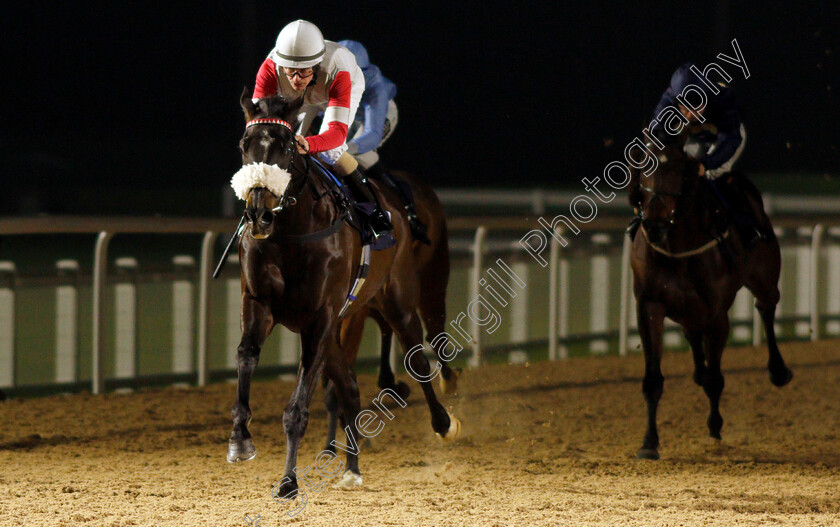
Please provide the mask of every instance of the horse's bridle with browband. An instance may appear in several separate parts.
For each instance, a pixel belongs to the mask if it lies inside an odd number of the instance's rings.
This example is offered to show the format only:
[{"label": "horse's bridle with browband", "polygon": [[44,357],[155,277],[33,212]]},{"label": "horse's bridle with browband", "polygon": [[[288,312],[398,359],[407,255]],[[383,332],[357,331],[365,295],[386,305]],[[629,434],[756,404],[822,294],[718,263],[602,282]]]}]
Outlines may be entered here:
[{"label": "horse's bridle with browband", "polygon": [[302,192],[305,186],[309,186],[316,201],[328,195],[332,195],[336,206],[339,211],[335,221],[328,227],[312,233],[297,235],[284,234],[283,237],[297,242],[318,240],[333,234],[339,229],[343,221],[347,216],[346,208],[338,202],[344,197],[337,191],[338,195],[330,188],[320,194],[310,175],[309,164],[310,160],[315,161],[321,170],[325,170],[321,164],[307,156],[301,156],[305,167],[303,171],[295,165],[295,157],[299,155],[296,147],[299,144],[296,139],[292,127],[287,121],[277,118],[257,118],[246,122],[246,131],[254,125],[279,125],[286,128],[291,134],[291,138],[286,148],[290,159],[289,166],[285,168],[293,175],[303,178],[303,182],[292,195],[282,195],[279,205],[270,210],[274,213],[279,212],[287,206],[294,206],[297,201],[296,196]]},{"label": "horse's bridle with browband", "polygon": [[[665,205],[662,196],[672,197],[679,201],[683,194],[681,190],[677,192],[668,192],[654,189],[654,188],[646,186],[640,183],[639,187],[641,191],[651,195],[651,201],[658,199]],[[666,222],[668,226],[673,225],[676,219],[678,211],[678,202],[667,216]]]}]

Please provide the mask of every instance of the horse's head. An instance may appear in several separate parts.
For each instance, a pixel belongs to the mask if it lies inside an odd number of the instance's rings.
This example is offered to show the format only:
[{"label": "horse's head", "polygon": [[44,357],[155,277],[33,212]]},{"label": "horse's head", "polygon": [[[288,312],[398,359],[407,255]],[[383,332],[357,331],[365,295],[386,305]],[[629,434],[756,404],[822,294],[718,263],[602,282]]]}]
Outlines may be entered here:
[{"label": "horse's head", "polygon": [[685,210],[687,200],[693,199],[700,171],[700,163],[690,158],[683,150],[681,143],[666,146],[658,155],[659,163],[655,170],[650,175],[636,174],[638,184],[635,191],[641,211],[642,224],[651,242],[656,243],[665,241],[669,229]]},{"label": "horse's head", "polygon": [[253,237],[257,239],[267,239],[274,230],[274,220],[277,212],[293,200],[284,196],[291,180],[295,162],[298,155],[294,132],[291,125],[302,103],[302,99],[291,103],[280,97],[261,99],[255,104],[252,100],[246,87],[239,101],[246,119],[246,128],[239,145],[243,166],[233,178],[232,185],[238,197],[246,201],[245,217]]}]

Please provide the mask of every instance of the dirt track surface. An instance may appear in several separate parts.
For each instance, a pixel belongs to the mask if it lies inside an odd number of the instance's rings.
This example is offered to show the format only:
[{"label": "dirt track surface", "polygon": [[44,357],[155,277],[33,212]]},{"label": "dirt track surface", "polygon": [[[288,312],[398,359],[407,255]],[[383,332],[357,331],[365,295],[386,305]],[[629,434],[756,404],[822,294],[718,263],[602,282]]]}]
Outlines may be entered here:
[{"label": "dirt track surface", "polygon": [[[641,356],[596,358],[515,366],[490,366],[465,372],[460,395],[442,399],[465,424],[456,444],[442,444],[431,431],[428,411],[414,383],[408,408],[392,408],[396,417],[360,456],[364,486],[347,492],[330,487],[309,495],[305,509],[292,519],[285,513],[301,503],[280,505],[271,499],[271,488],[282,476],[285,451],[282,415],[292,384],[279,381],[256,382],[252,394],[252,430],[259,454],[253,461],[232,465],[224,461],[235,385],[221,384],[202,389],[170,389],[101,396],[79,395],[0,403],[0,464],[0,526],[247,526],[246,513],[259,525],[346,526],[721,525],[840,525],[840,342],[786,345],[781,350],[796,376],[783,390],[772,386],[764,369],[765,350],[728,349],[724,356],[723,441],[717,446],[706,434],[707,399],[690,378],[691,357],[684,353],[667,354],[662,367],[667,379],[659,416],[662,460],[655,462],[634,459],[643,434],[645,412],[640,386],[643,363]],[[325,424],[320,392],[313,401],[312,416],[298,465],[310,465],[323,447]],[[361,376],[363,407],[378,393],[373,377]]]}]

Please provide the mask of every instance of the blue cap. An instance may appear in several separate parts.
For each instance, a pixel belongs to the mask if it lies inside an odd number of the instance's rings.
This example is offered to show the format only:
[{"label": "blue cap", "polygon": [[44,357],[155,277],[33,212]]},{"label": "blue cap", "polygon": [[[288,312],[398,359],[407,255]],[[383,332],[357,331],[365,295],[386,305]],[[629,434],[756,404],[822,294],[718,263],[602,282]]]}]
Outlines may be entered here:
[{"label": "blue cap", "polygon": [[351,40],[343,40],[338,42],[338,44],[350,50],[354,55],[359,68],[364,69],[370,66],[370,62],[367,50],[365,48],[361,43]]}]

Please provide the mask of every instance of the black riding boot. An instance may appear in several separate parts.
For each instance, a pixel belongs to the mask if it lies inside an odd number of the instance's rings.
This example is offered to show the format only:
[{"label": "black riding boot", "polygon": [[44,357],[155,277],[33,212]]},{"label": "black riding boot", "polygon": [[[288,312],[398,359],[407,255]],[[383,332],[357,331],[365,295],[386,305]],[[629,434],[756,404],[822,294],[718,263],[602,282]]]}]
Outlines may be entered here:
[{"label": "black riding boot", "polygon": [[394,179],[394,177],[387,173],[381,161],[379,161],[366,169],[365,172],[370,178],[383,183],[396,192],[403,204],[413,238],[426,244],[431,246],[431,242],[427,234],[427,229],[425,225],[417,215],[413,200],[406,194],[398,183]]},{"label": "black riding boot", "polygon": [[747,200],[738,189],[732,189],[731,196],[731,202],[723,195],[722,188],[718,186],[724,183],[714,180],[711,185],[715,195],[725,211],[730,216],[733,225],[739,233],[743,241],[745,248],[752,249],[758,241],[767,239],[767,235],[762,230],[759,226],[755,218]]},{"label": "black riding boot", "polygon": [[351,187],[354,193],[364,201],[374,204],[374,209],[369,217],[370,226],[376,239],[392,231],[393,228],[387,216],[381,208],[376,198],[368,186],[366,178],[358,167],[344,178],[351,183]]}]

